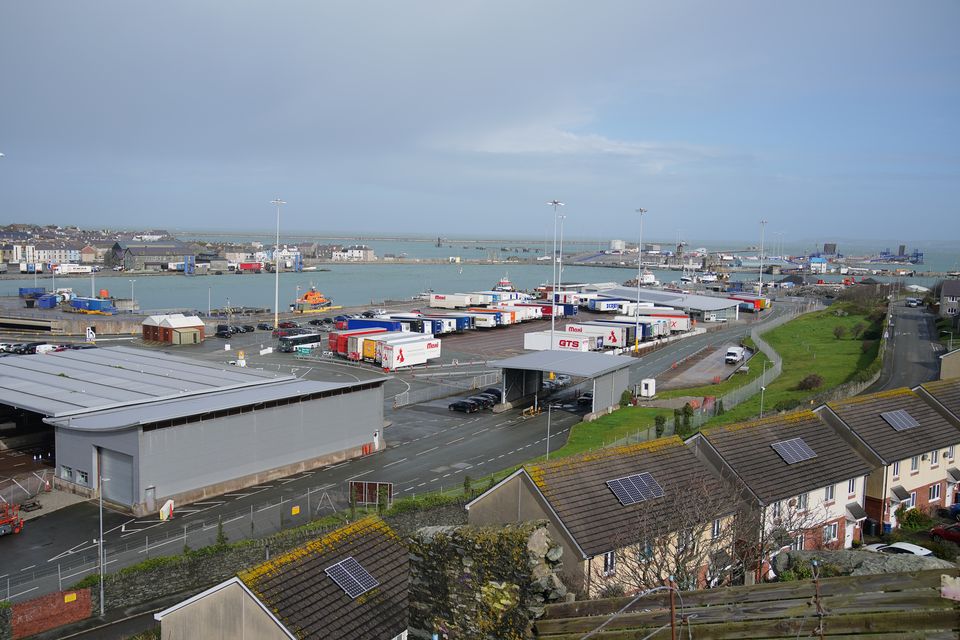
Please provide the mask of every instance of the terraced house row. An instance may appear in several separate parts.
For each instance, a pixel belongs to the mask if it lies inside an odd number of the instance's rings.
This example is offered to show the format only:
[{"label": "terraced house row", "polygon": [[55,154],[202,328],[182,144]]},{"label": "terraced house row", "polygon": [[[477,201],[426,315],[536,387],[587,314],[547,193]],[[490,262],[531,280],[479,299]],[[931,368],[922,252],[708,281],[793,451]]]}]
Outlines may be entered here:
[{"label": "terraced house row", "polygon": [[897,528],[897,510],[914,507],[930,511],[960,500],[960,474],[956,458],[960,437],[960,378],[832,402],[818,408],[705,430],[684,441],[672,436],[641,444],[616,447],[523,467],[466,505],[471,524],[496,524],[541,519],[548,521],[552,535],[564,547],[564,575],[570,587],[592,597],[622,586],[627,592],[660,583],[670,575],[684,588],[712,586],[736,579],[763,579],[771,558],[786,549],[849,548],[862,539],[867,526],[879,533]]}]

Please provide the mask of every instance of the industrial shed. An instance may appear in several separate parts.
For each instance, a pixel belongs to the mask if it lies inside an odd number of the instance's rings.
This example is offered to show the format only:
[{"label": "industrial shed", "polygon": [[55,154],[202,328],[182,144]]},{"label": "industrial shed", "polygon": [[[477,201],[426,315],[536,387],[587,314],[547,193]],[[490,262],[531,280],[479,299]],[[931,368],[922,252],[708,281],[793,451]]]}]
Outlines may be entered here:
[{"label": "industrial shed", "polygon": [[181,504],[360,455],[383,443],[383,378],[366,382],[340,383],[319,382],[247,369],[212,365],[165,354],[122,347],[115,347],[0,359],[0,403],[17,410],[35,430],[37,423],[54,432],[57,485],[82,495],[96,496],[101,485],[105,499],[138,515],[155,511],[168,498]]},{"label": "industrial shed", "polygon": [[607,412],[618,405],[622,392],[630,388],[629,367],[634,361],[631,357],[609,355],[595,352],[539,351],[489,363],[490,366],[502,369],[503,377],[502,401],[507,406],[516,406],[533,402],[543,389],[544,374],[568,375],[574,378],[591,379],[593,396],[591,411],[585,419]]},{"label": "industrial shed", "polygon": [[205,324],[198,316],[187,316],[176,314],[148,316],[142,323],[142,336],[145,341],[163,342],[176,345],[191,344],[198,344],[204,341]]},{"label": "industrial shed", "polygon": [[[712,321],[735,320],[739,317],[738,307],[742,301],[719,297],[668,291],[640,288],[639,299],[640,303],[647,303],[679,309],[689,314],[691,318],[697,321]],[[637,287],[610,287],[592,286],[585,290],[608,298],[622,298],[628,300],[636,300],[638,296]]]}]

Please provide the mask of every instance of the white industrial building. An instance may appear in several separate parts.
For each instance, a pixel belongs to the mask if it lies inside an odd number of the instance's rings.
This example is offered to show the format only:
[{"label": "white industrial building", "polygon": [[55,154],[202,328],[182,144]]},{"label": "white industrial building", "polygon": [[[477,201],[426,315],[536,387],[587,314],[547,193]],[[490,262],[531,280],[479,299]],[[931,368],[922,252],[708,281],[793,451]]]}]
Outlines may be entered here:
[{"label": "white industrial building", "polygon": [[104,499],[139,515],[154,511],[169,498],[181,504],[368,453],[383,445],[383,378],[365,382],[334,383],[305,380],[292,376],[204,363],[159,352],[122,347],[112,347],[0,359],[0,404],[15,416],[16,431],[5,435],[29,439],[54,433],[57,486],[82,495],[95,496],[102,485]]},{"label": "white industrial building", "polygon": [[[721,321],[738,319],[739,315],[738,309],[740,301],[726,298],[645,288],[641,287],[639,291],[639,301],[680,310],[690,315],[691,319],[698,321]],[[583,293],[595,293],[602,297],[635,301],[638,297],[637,287],[610,286],[606,284],[584,286]]]}]

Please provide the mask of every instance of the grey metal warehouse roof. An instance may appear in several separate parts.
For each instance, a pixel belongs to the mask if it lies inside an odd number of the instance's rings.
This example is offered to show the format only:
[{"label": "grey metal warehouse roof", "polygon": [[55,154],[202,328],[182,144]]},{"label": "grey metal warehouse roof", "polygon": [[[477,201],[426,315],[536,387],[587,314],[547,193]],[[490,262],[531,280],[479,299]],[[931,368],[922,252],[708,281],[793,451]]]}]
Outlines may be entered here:
[{"label": "grey metal warehouse roof", "polygon": [[0,358],[0,403],[48,416],[95,410],[126,403],[141,403],[159,399],[240,387],[261,386],[295,378],[291,376],[223,365],[216,365],[154,351],[119,346],[114,347]]},{"label": "grey metal warehouse roof", "polygon": [[[700,311],[716,311],[735,307],[739,305],[740,301],[719,297],[671,292],[641,288],[640,293],[640,301],[652,303],[684,309],[692,309]],[[613,298],[624,298],[628,300],[637,300],[637,287],[619,287],[596,291],[600,295]]]},{"label": "grey metal warehouse roof", "polygon": [[592,352],[538,351],[502,360],[490,362],[489,366],[505,369],[522,369],[556,373],[587,378],[595,377],[628,367],[635,361],[631,357],[608,355]]},{"label": "grey metal warehouse roof", "polygon": [[216,412],[289,398],[340,390],[348,390],[370,385],[382,384],[387,378],[360,382],[338,383],[324,382],[292,378],[272,384],[211,392],[185,397],[175,397],[146,403],[99,410],[72,416],[65,416],[44,419],[48,424],[84,431],[105,431]]}]

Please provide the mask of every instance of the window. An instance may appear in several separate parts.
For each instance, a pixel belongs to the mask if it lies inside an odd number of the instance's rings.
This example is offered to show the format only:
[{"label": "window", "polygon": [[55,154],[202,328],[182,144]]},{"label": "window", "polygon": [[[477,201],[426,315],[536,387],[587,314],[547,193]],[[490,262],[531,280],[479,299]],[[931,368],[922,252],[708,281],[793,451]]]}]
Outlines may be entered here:
[{"label": "window", "polygon": [[695,541],[693,531],[689,530],[678,534],[678,552],[682,553],[688,549],[695,550]]},{"label": "window", "polygon": [[892,472],[894,477],[899,477],[900,473],[900,463],[901,462],[897,461],[893,463],[893,468]]},{"label": "window", "polygon": [[84,485],[89,485],[88,473],[84,471],[77,471],[77,483]]},{"label": "window", "polygon": [[931,466],[937,466],[939,463],[939,450],[933,450],[931,453]]},{"label": "window", "polygon": [[721,519],[715,519],[712,524],[711,537],[714,540],[718,539],[721,534]]},{"label": "window", "polygon": [[955,456],[955,445],[952,445],[947,448],[946,457],[951,460],[953,460]]},{"label": "window", "polygon": [[795,500],[796,504],[796,509],[799,511],[803,511],[807,509],[808,501],[808,494],[804,493],[797,496]]},{"label": "window", "polygon": [[907,506],[908,508],[912,508],[916,507],[917,503],[917,493],[915,492],[911,492],[910,497],[909,503]]},{"label": "window", "polygon": [[61,478],[69,481],[73,481],[73,472],[72,468],[61,464]]},{"label": "window", "polygon": [[638,548],[637,554],[639,560],[648,560],[652,559],[653,553],[653,547],[651,542],[649,540],[642,542],[642,548]]},{"label": "window", "polygon": [[790,545],[790,549],[795,551],[799,551],[803,550],[804,546],[804,537],[802,533],[795,535]]},{"label": "window", "polygon": [[772,516],[774,520],[781,518],[781,503],[778,501],[772,505]]},{"label": "window", "polygon": [[835,498],[835,485],[830,485],[825,488],[825,495],[824,502],[833,502]]},{"label": "window", "polygon": [[856,495],[856,489],[857,483],[856,478],[851,478],[848,482],[848,495]]},{"label": "window", "polygon": [[823,530],[823,538],[824,542],[832,542],[838,539],[838,523],[834,523],[825,526]]},{"label": "window", "polygon": [[603,575],[608,576],[614,574],[616,567],[615,552],[611,551],[605,553],[603,557],[604,562]]},{"label": "window", "polygon": [[941,487],[940,483],[929,486],[928,495],[928,501],[933,502],[939,500],[941,495]]},{"label": "window", "polygon": [[919,456],[913,456],[911,459],[911,472],[917,472],[919,468]]}]

